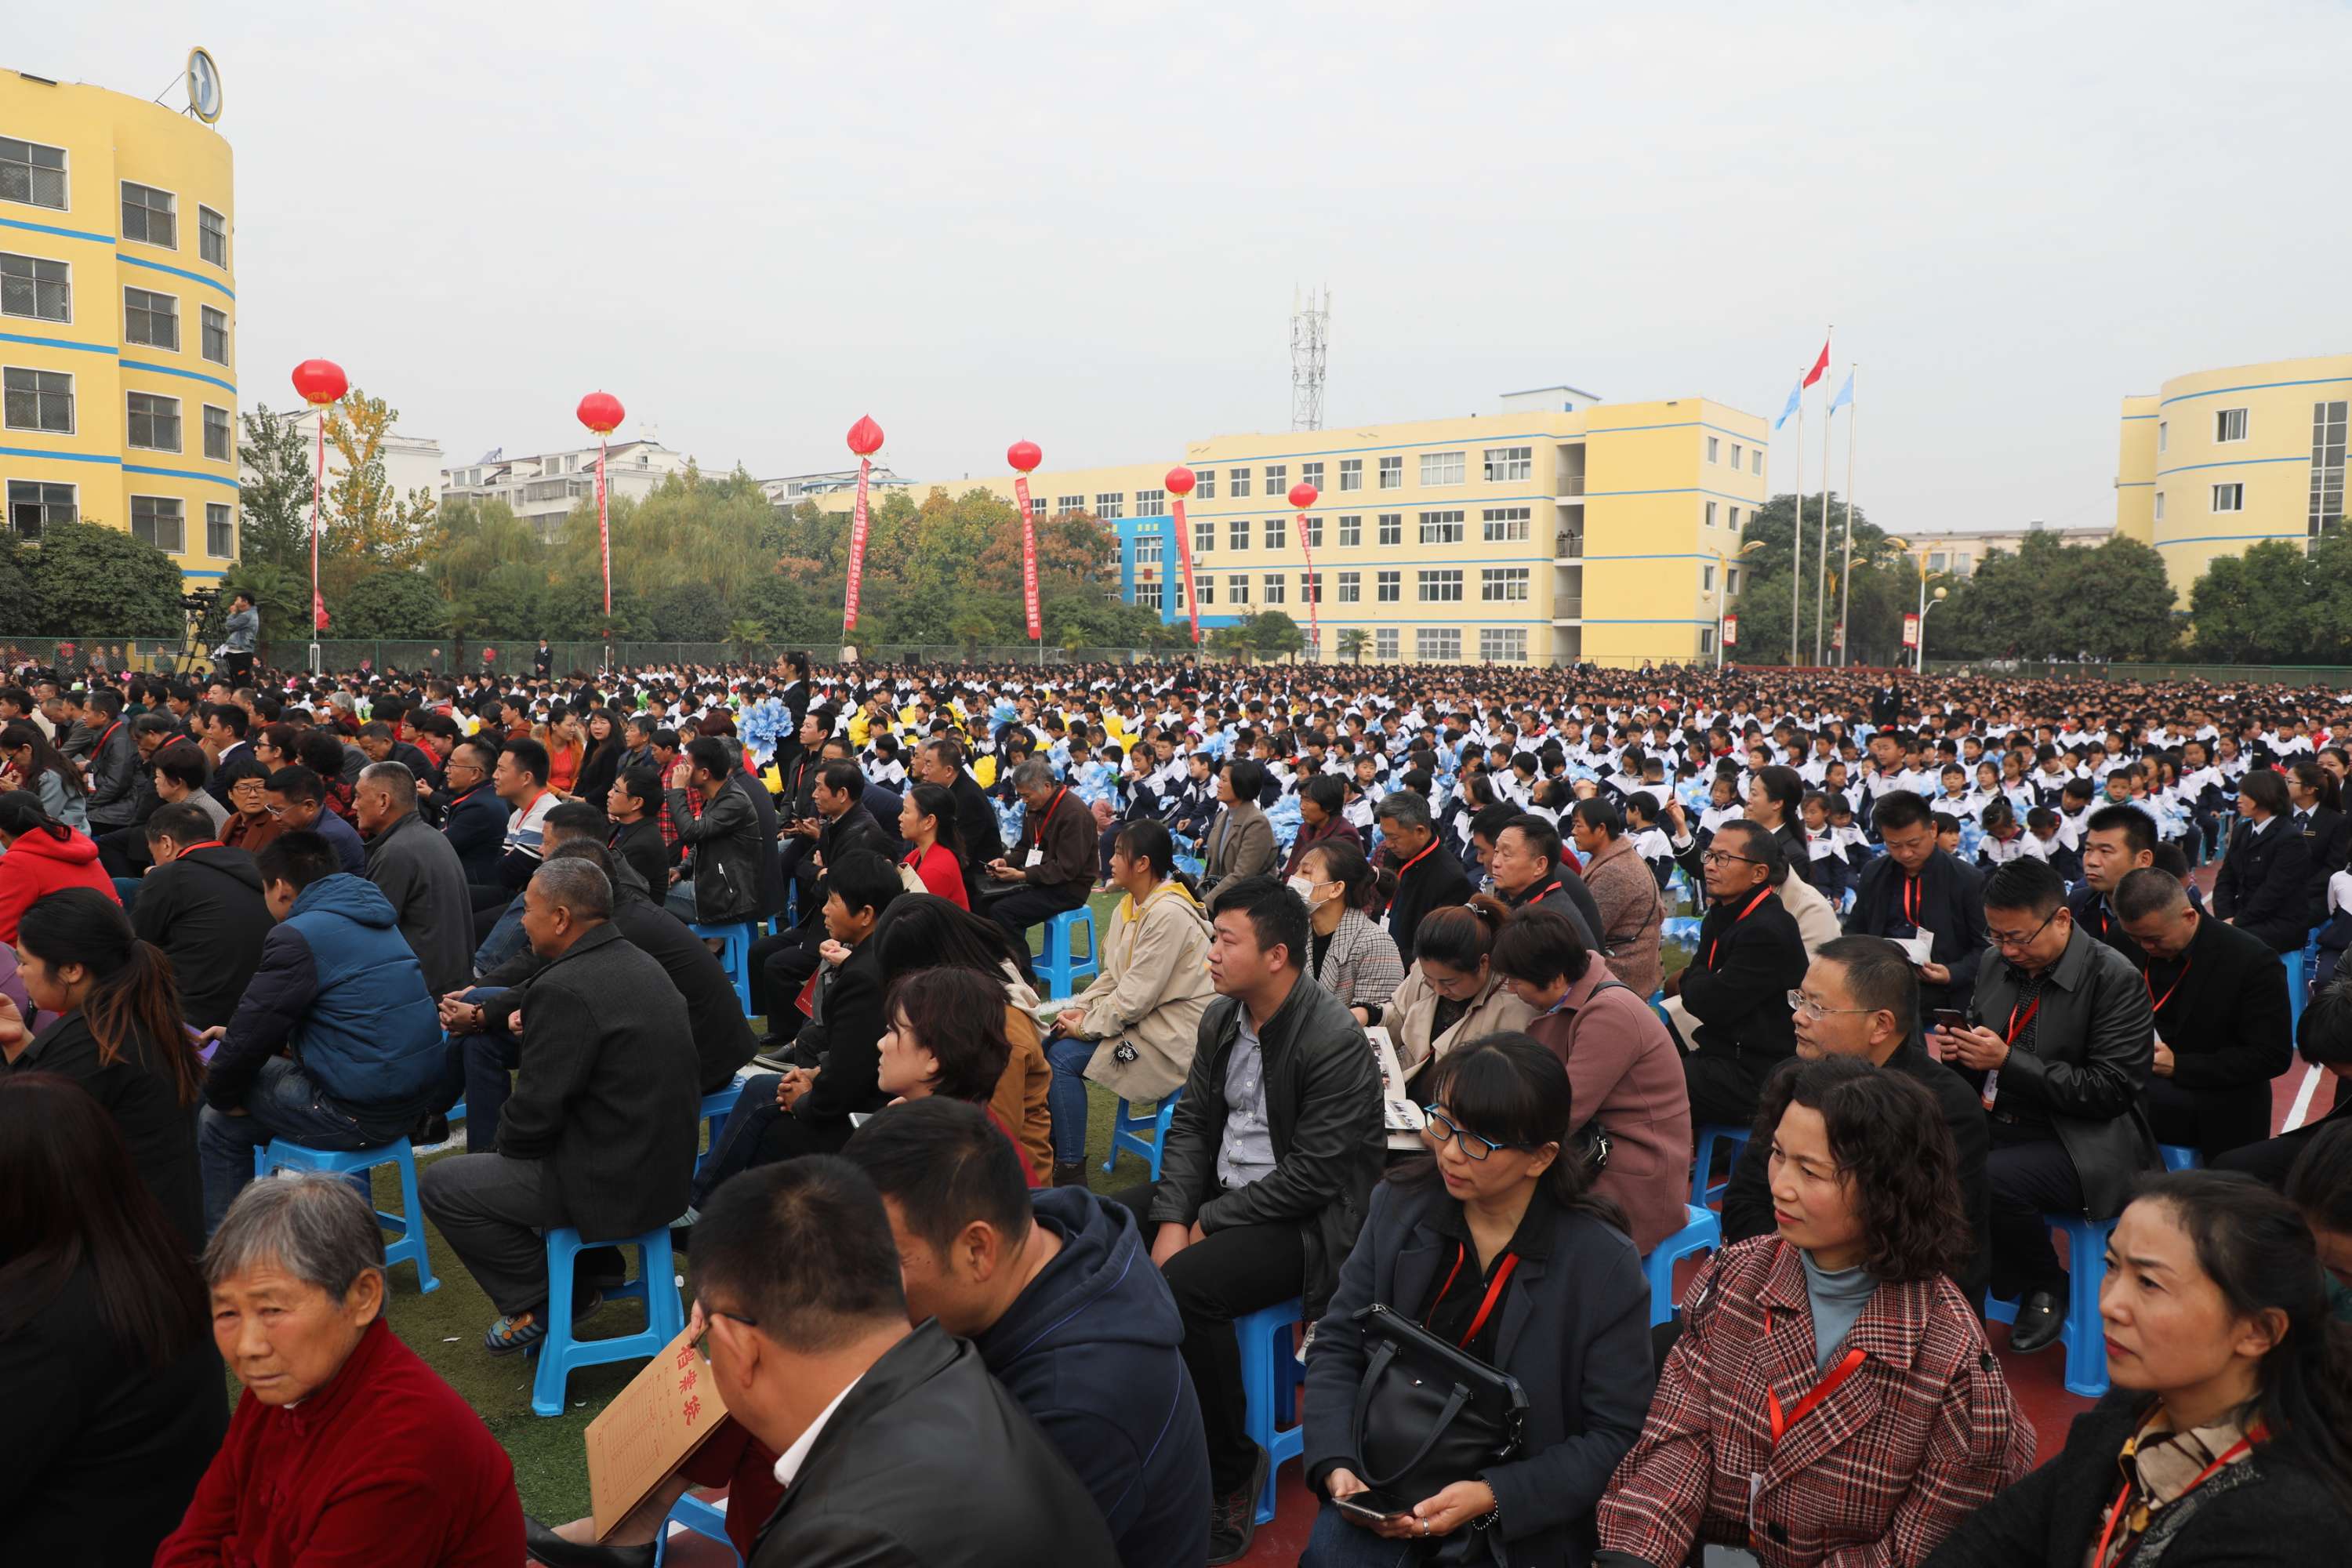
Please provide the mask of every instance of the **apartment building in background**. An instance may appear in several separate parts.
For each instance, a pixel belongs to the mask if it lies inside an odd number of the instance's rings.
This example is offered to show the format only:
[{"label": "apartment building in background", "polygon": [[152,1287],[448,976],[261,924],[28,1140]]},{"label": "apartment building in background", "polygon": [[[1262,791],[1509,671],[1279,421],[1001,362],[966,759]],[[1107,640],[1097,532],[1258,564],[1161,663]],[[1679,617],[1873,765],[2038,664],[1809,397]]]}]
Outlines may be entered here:
[{"label": "apartment building in background", "polygon": [[[471,463],[439,470],[439,502],[502,500],[543,538],[553,538],[575,503],[594,499],[597,447],[588,447],[510,458],[496,447]],[[608,498],[643,500],[671,475],[683,474],[693,460],[647,437],[612,443],[605,452]]]}]

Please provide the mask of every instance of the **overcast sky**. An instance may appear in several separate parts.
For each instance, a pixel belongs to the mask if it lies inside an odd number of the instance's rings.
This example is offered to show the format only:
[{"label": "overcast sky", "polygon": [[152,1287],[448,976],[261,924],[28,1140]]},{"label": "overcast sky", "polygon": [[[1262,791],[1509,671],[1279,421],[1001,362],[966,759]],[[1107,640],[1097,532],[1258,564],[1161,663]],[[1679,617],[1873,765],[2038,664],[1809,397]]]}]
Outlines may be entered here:
[{"label": "overcast sky", "polygon": [[[847,463],[843,432],[869,411],[889,435],[883,459],[922,480],[1000,471],[1011,439],[1037,440],[1050,467],[1180,458],[1188,437],[1287,427],[1293,286],[1332,289],[1328,426],[1488,412],[1497,393],[1567,381],[1617,401],[1701,394],[1769,417],[1835,322],[1834,380],[1862,363],[1858,500],[1890,530],[2111,522],[2118,398],[2191,370],[2347,349],[2344,60],[2352,57],[2352,12],[2340,3],[1701,5],[1065,4],[625,6],[499,0],[370,7],[100,3],[16,8],[0,65],[151,95],[199,41],[220,61],[236,165],[239,376],[244,404],[289,402],[292,364],[323,354],[458,460],[574,444],[576,399],[601,384],[674,447],[764,477]],[[1772,449],[1773,488],[1792,484],[1793,421]],[[1820,481],[1819,423],[1808,420],[1806,489]]]}]

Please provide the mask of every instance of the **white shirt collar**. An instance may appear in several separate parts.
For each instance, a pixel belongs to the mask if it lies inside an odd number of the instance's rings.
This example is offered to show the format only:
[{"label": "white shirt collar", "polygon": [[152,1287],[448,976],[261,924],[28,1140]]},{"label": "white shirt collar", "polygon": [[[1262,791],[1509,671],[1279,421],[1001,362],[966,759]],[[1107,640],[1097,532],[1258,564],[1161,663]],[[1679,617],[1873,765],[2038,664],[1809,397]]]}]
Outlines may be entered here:
[{"label": "white shirt collar", "polygon": [[780,1457],[772,1469],[778,1484],[789,1490],[818,1437],[842,1403],[863,1378],[862,1374],[847,1385],[819,1413],[803,1432]]}]

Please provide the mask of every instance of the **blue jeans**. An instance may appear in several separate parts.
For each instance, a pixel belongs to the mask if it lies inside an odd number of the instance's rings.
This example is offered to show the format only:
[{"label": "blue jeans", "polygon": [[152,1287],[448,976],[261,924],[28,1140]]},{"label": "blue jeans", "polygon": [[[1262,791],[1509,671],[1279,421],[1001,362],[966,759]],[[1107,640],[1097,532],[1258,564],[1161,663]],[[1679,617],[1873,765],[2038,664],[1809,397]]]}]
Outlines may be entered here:
[{"label": "blue jeans", "polygon": [[1392,1540],[1381,1536],[1356,1521],[1328,1501],[1321,1508],[1299,1562],[1299,1568],[1401,1568],[1418,1560],[1423,1550],[1423,1542],[1412,1540]]},{"label": "blue jeans", "polygon": [[1085,1072],[1100,1042],[1063,1036],[1049,1041],[1045,1050],[1052,1073],[1048,1094],[1054,1159],[1060,1164],[1080,1163],[1086,1157],[1088,1100]]},{"label": "blue jeans", "polygon": [[690,926],[698,921],[694,885],[690,879],[682,879],[677,882],[671,885],[663,897],[664,907]]},{"label": "blue jeans", "polygon": [[[503,1105],[511,1093],[511,1074],[520,1065],[520,1041],[513,1034],[502,1028],[446,1037],[442,1092],[436,1101],[446,1110],[460,1097],[467,1107],[465,1126],[467,1153],[494,1152]],[[478,1005],[503,993],[504,987],[474,987],[464,994],[463,1000]]]},{"label": "blue jeans", "polygon": [[407,1134],[419,1107],[412,1104],[391,1109],[346,1105],[318,1086],[290,1058],[272,1058],[263,1064],[243,1103],[244,1115],[231,1116],[207,1104],[201,1111],[197,1137],[206,1234],[209,1237],[236,1197],[254,1177],[254,1151],[278,1136],[319,1150],[349,1151],[377,1145]]},{"label": "blue jeans", "polygon": [[489,973],[519,954],[528,946],[529,938],[521,924],[523,900],[519,893],[498,920],[477,951],[474,961],[474,973],[478,975]]}]

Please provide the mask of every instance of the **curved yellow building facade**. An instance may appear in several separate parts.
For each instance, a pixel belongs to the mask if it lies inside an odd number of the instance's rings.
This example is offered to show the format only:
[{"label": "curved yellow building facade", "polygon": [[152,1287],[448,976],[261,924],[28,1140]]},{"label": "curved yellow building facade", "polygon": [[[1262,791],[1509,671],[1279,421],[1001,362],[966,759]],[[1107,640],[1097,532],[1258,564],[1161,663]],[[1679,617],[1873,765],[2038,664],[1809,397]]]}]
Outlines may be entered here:
[{"label": "curved yellow building facade", "polygon": [[128,530],[167,549],[192,578],[219,577],[236,559],[238,479],[233,180],[231,149],[216,131],[194,117],[126,94],[0,71],[0,499],[6,526],[29,538],[53,521],[76,519]]},{"label": "curved yellow building facade", "polygon": [[2337,354],[2194,373],[2166,382],[2158,393],[2127,397],[2123,405],[2117,474],[2116,532],[2156,546],[2182,600],[2212,560],[2269,540],[2309,542],[2343,525],[2348,411],[2352,411],[2352,354]]}]

